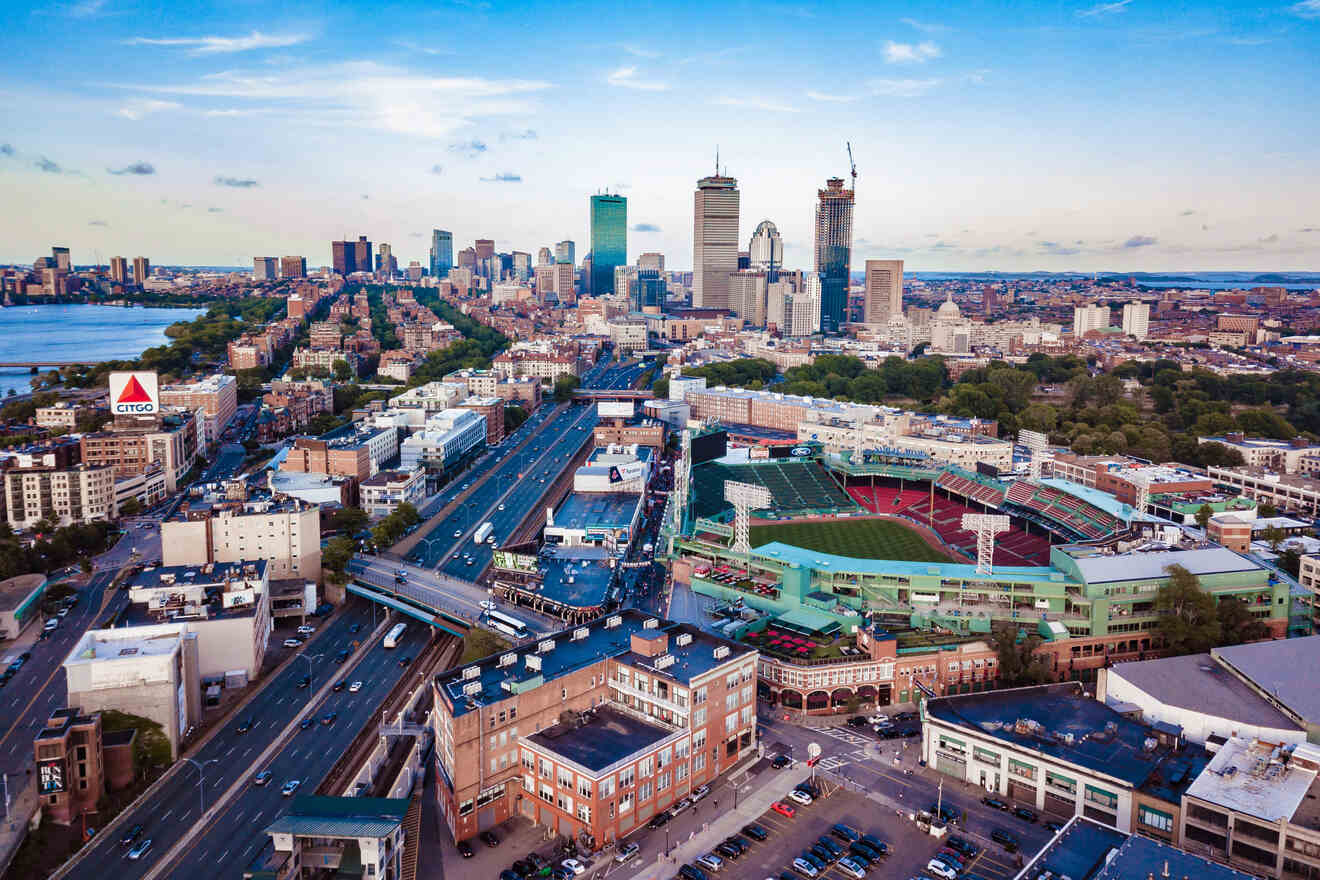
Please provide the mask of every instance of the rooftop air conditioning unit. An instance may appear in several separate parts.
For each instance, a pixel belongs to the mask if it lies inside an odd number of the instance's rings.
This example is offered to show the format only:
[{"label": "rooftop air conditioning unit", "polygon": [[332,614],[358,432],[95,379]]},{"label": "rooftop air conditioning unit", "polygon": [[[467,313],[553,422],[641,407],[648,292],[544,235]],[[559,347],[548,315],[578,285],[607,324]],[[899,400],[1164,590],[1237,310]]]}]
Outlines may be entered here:
[{"label": "rooftop air conditioning unit", "polygon": [[499,669],[516,664],[517,658],[517,654],[512,652],[503,654],[499,659],[498,664]]},{"label": "rooftop air conditioning unit", "polygon": [[555,646],[555,643],[553,639],[547,639],[539,642],[537,648],[537,652],[540,654],[547,653],[553,650]]},{"label": "rooftop air conditioning unit", "polygon": [[692,641],[692,635],[689,633],[680,633],[676,639],[676,645],[680,647],[689,645]]},{"label": "rooftop air conditioning unit", "polygon": [[713,655],[715,659],[722,659],[729,656],[731,652],[730,646],[725,645],[720,645],[714,648]]},{"label": "rooftop air conditioning unit", "polygon": [[480,666],[475,665],[464,668],[462,677],[465,681],[478,678],[480,674]]},{"label": "rooftop air conditioning unit", "polygon": [[619,615],[613,615],[606,619],[605,628],[610,629],[615,628],[621,625],[622,621],[622,617]]},{"label": "rooftop air conditioning unit", "polygon": [[580,627],[575,629],[572,635],[572,640],[575,641],[585,639],[589,636],[589,628],[585,627]]},{"label": "rooftop air conditioning unit", "polygon": [[654,618],[650,618],[643,622],[643,629],[653,629],[658,628],[659,624],[658,620]]}]

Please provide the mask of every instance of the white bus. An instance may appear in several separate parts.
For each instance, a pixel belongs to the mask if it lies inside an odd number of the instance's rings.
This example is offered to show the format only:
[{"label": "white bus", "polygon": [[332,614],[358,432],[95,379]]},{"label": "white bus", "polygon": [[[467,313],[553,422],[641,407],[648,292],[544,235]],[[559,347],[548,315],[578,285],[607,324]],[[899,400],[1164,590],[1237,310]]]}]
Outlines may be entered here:
[{"label": "white bus", "polygon": [[474,535],[474,543],[479,545],[485,542],[492,536],[493,528],[493,524],[488,521],[479,526]]},{"label": "white bus", "polygon": [[532,633],[524,622],[519,619],[495,610],[488,610],[487,615],[487,620],[491,628],[520,641],[531,637]]},{"label": "white bus", "polygon": [[384,639],[383,645],[385,649],[391,649],[396,648],[406,629],[406,624],[402,623],[398,623],[387,633]]}]

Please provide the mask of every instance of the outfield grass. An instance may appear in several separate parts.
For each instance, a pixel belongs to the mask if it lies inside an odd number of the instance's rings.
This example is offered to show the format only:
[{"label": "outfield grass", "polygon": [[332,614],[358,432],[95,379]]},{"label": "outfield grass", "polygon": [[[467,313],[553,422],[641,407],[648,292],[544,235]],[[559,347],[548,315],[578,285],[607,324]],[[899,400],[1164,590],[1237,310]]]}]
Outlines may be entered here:
[{"label": "outfield grass", "polygon": [[961,561],[933,547],[914,529],[892,519],[829,520],[752,526],[750,537],[752,546],[756,547],[776,541],[807,549],[854,558],[899,560],[925,562],[957,562]]}]

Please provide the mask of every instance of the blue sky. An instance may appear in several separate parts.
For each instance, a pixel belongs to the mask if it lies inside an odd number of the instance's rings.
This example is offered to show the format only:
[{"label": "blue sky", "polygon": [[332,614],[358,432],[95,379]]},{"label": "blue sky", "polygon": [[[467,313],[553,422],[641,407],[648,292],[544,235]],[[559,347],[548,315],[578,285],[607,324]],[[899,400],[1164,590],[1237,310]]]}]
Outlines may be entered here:
[{"label": "blue sky", "polygon": [[742,237],[767,217],[781,228],[789,266],[809,267],[815,190],[827,176],[847,174],[846,140],[852,142],[859,173],[854,259],[901,257],[911,270],[1152,270],[1320,268],[1320,0],[1211,4],[1146,0],[1010,3],[552,3],[456,2],[163,4],[113,0],[39,4],[11,14],[0,38],[0,184],[12,209],[0,212],[0,261],[30,261],[56,243],[72,246],[77,263],[146,253],[158,264],[249,264],[253,255],[305,254],[313,266],[329,261],[329,239],[360,234],[391,243],[400,261],[424,260],[431,227],[451,229],[458,244],[492,236],[501,250],[537,248],[572,237],[586,253],[589,194],[608,187],[629,197],[629,255],[659,249],[673,268],[690,268],[694,181],[713,170],[715,146],[742,191]]}]

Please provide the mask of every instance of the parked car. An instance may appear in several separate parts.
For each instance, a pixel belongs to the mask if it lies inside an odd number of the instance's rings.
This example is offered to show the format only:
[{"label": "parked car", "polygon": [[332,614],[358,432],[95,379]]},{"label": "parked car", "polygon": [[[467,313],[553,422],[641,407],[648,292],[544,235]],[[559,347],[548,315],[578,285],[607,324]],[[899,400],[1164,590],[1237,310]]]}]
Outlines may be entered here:
[{"label": "parked car", "polygon": [[465,840],[462,840],[457,843],[457,848],[460,854],[464,858],[471,858],[474,854],[473,848],[469,842]]},{"label": "parked car", "polygon": [[575,875],[582,875],[586,869],[584,864],[574,859],[570,858],[562,861],[561,865],[570,871]]},{"label": "parked car", "polygon": [[819,873],[813,864],[800,857],[793,860],[791,867],[799,874],[804,877],[811,878],[817,877]]},{"label": "parked car", "polygon": [[992,830],[990,835],[991,839],[1002,846],[1007,851],[1011,853],[1017,851],[1019,847],[1017,839],[1014,835],[1003,829],[997,829]]},{"label": "parked car", "polygon": [[943,804],[937,808],[933,803],[928,810],[933,815],[938,815],[940,819],[947,823],[955,821],[961,817],[962,811],[958,808],[948,804]]},{"label": "parked car", "polygon": [[966,858],[972,858],[980,851],[979,847],[962,837],[958,836],[952,836],[946,841],[946,845],[959,853]]},{"label": "parked car", "polygon": [[851,727],[860,728],[868,726],[868,721],[864,718],[860,716],[854,716],[847,719],[846,724]]},{"label": "parked car", "polygon": [[850,877],[860,880],[865,877],[866,873],[865,867],[855,860],[851,858],[843,858],[835,865],[841,872]]},{"label": "parked car", "polygon": [[788,818],[793,818],[797,809],[793,806],[780,801],[773,804],[771,808],[775,812]]},{"label": "parked car", "polygon": [[875,836],[869,833],[863,834],[859,842],[886,856],[890,853],[889,845]]},{"label": "parked car", "polygon": [[694,804],[700,801],[708,795],[710,791],[709,786],[703,784],[692,791],[689,797]]},{"label": "parked car", "polygon": [[622,865],[627,863],[636,858],[640,850],[639,844],[632,842],[628,842],[622,846],[616,854],[614,861],[616,865]]},{"label": "parked car", "polygon": [[777,769],[782,769],[791,765],[792,763],[792,759],[786,755],[780,754],[775,756],[771,763],[772,768]]},{"label": "parked car", "polygon": [[753,823],[743,826],[741,833],[759,842],[765,841],[769,836],[767,830],[758,824]]},{"label": "parked car", "polygon": [[480,840],[487,846],[491,848],[499,847],[500,839],[492,832],[488,830],[480,833],[479,836]]},{"label": "parked car", "polygon": [[787,796],[795,802],[803,806],[810,805],[813,800],[811,796],[805,792],[796,789],[789,792]]},{"label": "parked car", "polygon": [[742,856],[742,851],[727,841],[723,841],[714,848],[714,853],[726,859],[735,860]]},{"label": "parked car", "polygon": [[957,876],[957,872],[954,868],[938,858],[932,858],[926,865],[925,870],[936,877],[942,880],[956,880]]},{"label": "parked car", "polygon": [[707,874],[699,868],[689,864],[684,864],[679,869],[678,876],[686,880],[708,880]]},{"label": "parked car", "polygon": [[670,813],[666,810],[662,810],[652,817],[650,821],[647,823],[648,827],[653,829],[661,827],[669,821],[671,817]]},{"label": "parked car", "polygon": [[725,862],[720,856],[712,852],[701,855],[695,861],[696,865],[701,868],[713,872],[718,872],[723,869]]},{"label": "parked car", "polygon": [[1024,806],[1018,806],[1013,809],[1013,815],[1018,818],[1030,823],[1035,823],[1039,817],[1036,811]]},{"label": "parked car", "polygon": [[1009,810],[1010,805],[1001,799],[987,795],[980,800],[985,805],[998,810],[1005,811]]},{"label": "parked car", "polygon": [[831,827],[830,832],[837,838],[847,843],[855,842],[861,838],[860,833],[843,823],[837,823]]}]

